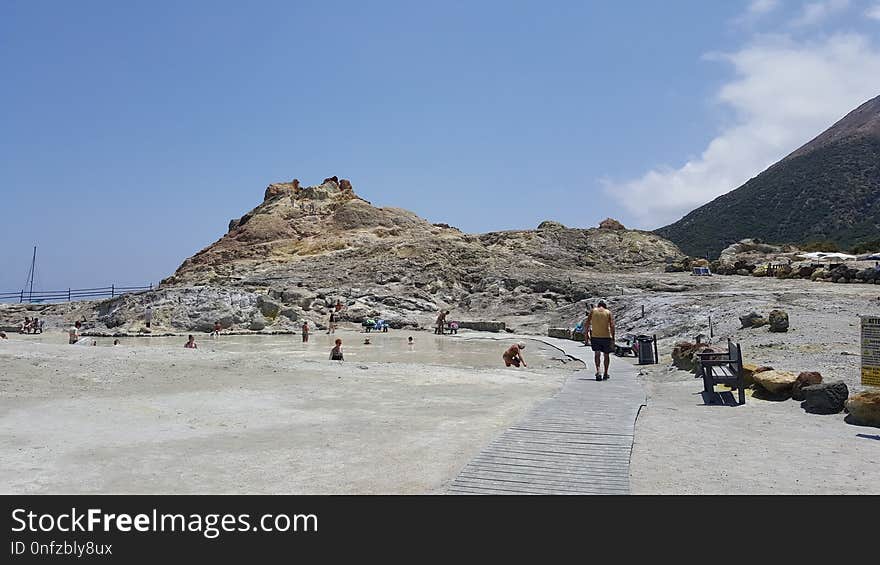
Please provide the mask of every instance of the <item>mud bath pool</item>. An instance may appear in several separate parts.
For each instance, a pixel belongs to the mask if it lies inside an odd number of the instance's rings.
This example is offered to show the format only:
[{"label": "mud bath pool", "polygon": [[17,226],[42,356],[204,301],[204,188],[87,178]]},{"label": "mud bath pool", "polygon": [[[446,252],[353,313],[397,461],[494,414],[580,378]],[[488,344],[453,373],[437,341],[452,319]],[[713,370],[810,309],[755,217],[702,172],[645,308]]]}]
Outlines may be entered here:
[{"label": "mud bath pool", "polygon": [[364,333],[337,332],[344,339],[345,363],[328,361],[333,336],[314,334],[307,345],[297,336],[223,336],[217,341],[198,336],[199,350],[183,349],[184,338],[120,338],[121,346],[112,347],[112,338],[97,338],[99,346],[69,346],[63,333],[14,337],[0,347],[0,491],[7,493],[329,493],[352,494],[389,493],[440,493],[472,456],[538,402],[555,394],[568,374],[584,365],[569,361],[557,350],[529,340],[526,355],[529,369],[504,369],[500,358],[507,341],[466,340],[414,332],[415,348],[410,352],[405,333],[369,334],[373,345],[363,346]]}]

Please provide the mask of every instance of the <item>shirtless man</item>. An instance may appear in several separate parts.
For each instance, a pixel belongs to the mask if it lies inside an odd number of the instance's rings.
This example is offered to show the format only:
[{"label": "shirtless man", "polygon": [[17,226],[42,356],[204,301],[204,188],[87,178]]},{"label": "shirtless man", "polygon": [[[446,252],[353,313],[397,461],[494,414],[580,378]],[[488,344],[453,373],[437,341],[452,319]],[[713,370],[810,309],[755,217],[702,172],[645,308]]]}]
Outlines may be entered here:
[{"label": "shirtless man", "polygon": [[442,335],[444,334],[444,329],[446,322],[446,318],[449,313],[448,309],[447,311],[441,311],[436,320],[435,334]]},{"label": "shirtless man", "polygon": [[521,342],[516,344],[515,344],[506,350],[502,357],[506,367],[510,367],[512,365],[518,368],[521,364],[524,368],[527,366],[522,354],[522,350],[527,346]]},{"label": "shirtless man", "polygon": [[[587,334],[586,339],[590,344],[594,353],[594,358],[596,369],[595,377],[597,381],[610,379],[608,372],[610,361],[610,354],[614,349],[615,329],[613,316],[604,301],[599,301],[596,307],[590,311],[585,325]],[[600,373],[600,359],[604,354],[604,373]]]}]

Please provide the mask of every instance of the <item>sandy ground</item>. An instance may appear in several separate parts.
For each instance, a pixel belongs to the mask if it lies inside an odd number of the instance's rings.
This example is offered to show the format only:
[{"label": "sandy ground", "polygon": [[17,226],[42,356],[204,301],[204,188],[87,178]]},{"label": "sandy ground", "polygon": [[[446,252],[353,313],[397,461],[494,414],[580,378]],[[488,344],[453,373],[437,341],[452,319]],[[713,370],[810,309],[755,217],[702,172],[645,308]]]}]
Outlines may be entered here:
[{"label": "sandy ground", "polygon": [[[705,405],[701,396],[702,382],[689,373],[669,369],[665,365],[653,367],[641,377],[648,392],[648,404],[638,416],[631,466],[631,489],[634,494],[880,494],[880,429],[850,425],[844,422],[844,415],[815,415],[804,412],[796,401],[772,402],[749,397],[743,406]],[[715,387],[720,393],[725,387]]]},{"label": "sandy ground", "polygon": [[[472,352],[460,366],[448,366],[454,355],[443,355],[446,364],[424,364],[417,353],[412,363],[363,361],[369,356],[360,346],[347,347],[345,364],[327,361],[330,336],[314,336],[307,346],[292,337],[250,339],[279,340],[274,347],[227,347],[202,340],[200,350],[184,350],[178,337],[171,346],[68,346],[60,333],[34,339],[19,335],[0,345],[0,491],[7,493],[439,493],[474,454],[539,401],[555,394],[567,374],[583,365],[555,360],[559,352],[534,344],[529,357],[530,369],[498,369],[503,344],[460,341],[446,346]],[[417,333],[417,347],[433,350],[434,337]],[[373,337],[374,343],[406,340],[402,333]],[[348,343],[362,341],[363,335],[342,333]]]},{"label": "sandy ground", "polygon": [[[695,285],[685,292],[655,294],[641,298],[648,306],[645,320],[631,314],[629,325],[662,335],[679,334],[661,341],[662,364],[643,369],[641,377],[648,394],[648,404],[638,416],[632,462],[631,489],[635,494],[757,494],[880,494],[880,429],[845,424],[843,414],[822,416],[805,413],[795,400],[776,402],[748,397],[745,406],[706,406],[701,398],[702,382],[689,373],[670,368],[669,350],[677,338],[709,333],[707,319],[713,316],[714,342],[724,349],[728,336],[742,344],[744,361],[790,371],[820,371],[827,381],[844,380],[852,393],[866,388],[860,383],[860,339],[859,314],[880,314],[880,288],[874,285],[836,284],[730,276],[699,279],[685,275],[667,276],[671,281]],[[741,329],[738,317],[753,310],[766,314],[772,308],[782,308],[789,313],[791,327],[788,333],[770,333],[767,328]]]}]

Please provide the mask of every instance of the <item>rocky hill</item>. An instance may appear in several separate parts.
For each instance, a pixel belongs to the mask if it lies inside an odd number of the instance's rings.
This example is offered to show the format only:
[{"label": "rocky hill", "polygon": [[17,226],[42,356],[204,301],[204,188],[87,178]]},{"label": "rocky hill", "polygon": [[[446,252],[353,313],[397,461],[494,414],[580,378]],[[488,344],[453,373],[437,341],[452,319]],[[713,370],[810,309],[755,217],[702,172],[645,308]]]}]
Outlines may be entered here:
[{"label": "rocky hill", "polygon": [[297,181],[268,185],[263,202],[242,217],[230,221],[226,235],[188,259],[152,293],[127,296],[99,303],[96,319],[110,331],[143,331],[142,317],[144,304],[152,303],[158,327],[207,332],[217,319],[226,327],[258,331],[291,331],[307,318],[321,328],[337,299],[345,304],[345,319],[355,323],[367,317],[384,317],[395,327],[429,325],[440,308],[454,310],[456,319],[540,318],[544,314],[614,290],[595,286],[589,275],[607,271],[662,271],[666,264],[683,258],[679,248],[653,233],[626,229],[616,221],[606,220],[600,228],[574,229],[552,221],[543,222],[537,229],[468,234],[446,224],[432,224],[404,209],[375,207],[355,193],[349,180],[330,177],[318,185],[304,187]]},{"label": "rocky hill", "polygon": [[756,238],[773,243],[802,245],[822,241],[831,242],[845,249],[880,238],[880,95],[854,110],[826,131],[740,187],[691,212],[678,221],[654,232],[671,240],[689,255],[717,257],[723,248],[745,238]]}]

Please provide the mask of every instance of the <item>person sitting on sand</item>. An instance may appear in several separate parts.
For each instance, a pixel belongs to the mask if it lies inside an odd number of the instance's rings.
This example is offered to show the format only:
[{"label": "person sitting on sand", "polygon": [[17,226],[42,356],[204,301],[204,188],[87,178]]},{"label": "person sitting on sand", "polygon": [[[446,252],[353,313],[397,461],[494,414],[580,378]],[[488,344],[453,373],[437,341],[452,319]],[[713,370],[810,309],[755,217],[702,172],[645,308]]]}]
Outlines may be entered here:
[{"label": "person sitting on sand", "polygon": [[73,327],[70,328],[68,332],[69,334],[69,344],[75,344],[79,341],[80,337],[79,330],[81,327],[81,321],[76,321]]},{"label": "person sitting on sand", "polygon": [[184,347],[190,349],[197,349],[197,345],[192,334],[188,336],[188,341],[185,343]]},{"label": "person sitting on sand", "polygon": [[222,327],[219,321],[216,321],[212,332],[211,335],[212,338],[216,338],[220,336],[220,333],[222,329]]},{"label": "person sitting on sand", "polygon": [[22,333],[28,333],[29,330],[31,326],[31,322],[29,317],[25,317],[24,321],[20,324],[19,332]]},{"label": "person sitting on sand", "polygon": [[522,350],[526,347],[525,343],[520,342],[511,346],[511,347],[506,350],[502,357],[506,367],[510,367],[512,365],[516,367],[520,366],[527,367],[522,354]]},{"label": "person sitting on sand", "polygon": [[43,328],[44,324],[43,320],[39,320],[36,318],[34,318],[33,323],[33,333],[35,334],[39,333],[42,334],[43,332]]},{"label": "person sitting on sand", "polygon": [[363,343],[365,345],[370,345],[371,343],[370,338],[368,337],[366,337]]},{"label": "person sitting on sand", "polygon": [[343,361],[344,359],[342,349],[342,340],[338,338],[335,341],[335,347],[331,350],[330,355],[330,360],[339,361]]},{"label": "person sitting on sand", "polygon": [[304,321],[301,328],[302,336],[302,342],[305,343],[309,341],[309,337],[310,329],[308,322],[309,321]]}]

